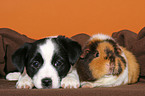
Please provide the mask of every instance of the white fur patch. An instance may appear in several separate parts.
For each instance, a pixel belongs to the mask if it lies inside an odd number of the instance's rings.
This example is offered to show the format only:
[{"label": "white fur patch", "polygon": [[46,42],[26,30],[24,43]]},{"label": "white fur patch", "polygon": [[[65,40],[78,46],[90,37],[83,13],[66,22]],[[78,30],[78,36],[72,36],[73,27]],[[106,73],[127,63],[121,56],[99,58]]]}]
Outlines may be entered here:
[{"label": "white fur patch", "polygon": [[59,83],[60,79],[56,70],[51,63],[54,53],[56,49],[56,48],[55,44],[50,40],[52,39],[48,39],[45,44],[41,45],[39,45],[39,50],[38,50],[40,53],[44,61],[43,65],[41,67],[38,72],[34,75],[33,80],[34,85],[38,88],[43,88],[42,83],[42,81],[41,80],[45,78],[49,78],[52,79],[52,88],[59,88],[60,86],[60,81]]},{"label": "white fur patch", "polygon": [[34,85],[33,84],[32,79],[26,74],[24,75],[20,75],[17,83],[16,84],[16,88],[20,89],[24,88],[25,89],[32,89]]},{"label": "white fur patch", "polygon": [[79,77],[75,68],[72,68],[70,72],[71,73],[68,73],[66,77],[62,79],[61,83],[61,87],[64,88],[78,88],[80,85]]},{"label": "white fur patch", "polygon": [[14,73],[10,73],[6,75],[6,79],[10,81],[17,81],[18,80],[21,73],[19,72],[12,72]]},{"label": "white fur patch", "polygon": [[94,39],[106,40],[109,39],[114,41],[115,40],[111,37],[107,35],[103,34],[95,34],[97,35],[93,35],[90,39],[90,41]]}]

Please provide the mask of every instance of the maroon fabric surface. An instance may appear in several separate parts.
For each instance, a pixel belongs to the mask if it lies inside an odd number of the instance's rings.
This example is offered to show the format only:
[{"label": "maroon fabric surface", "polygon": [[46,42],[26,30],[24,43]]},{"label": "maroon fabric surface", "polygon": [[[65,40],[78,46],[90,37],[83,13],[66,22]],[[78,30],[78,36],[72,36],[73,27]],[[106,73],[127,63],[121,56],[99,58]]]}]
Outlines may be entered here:
[{"label": "maroon fabric surface", "polygon": [[0,28],[0,76],[1,78],[7,74],[8,72],[16,70],[16,69],[13,65],[11,61],[11,56],[16,49],[18,48],[26,42],[33,42],[34,40],[29,38],[24,35],[22,35],[13,30],[6,28]]},{"label": "maroon fabric surface", "polygon": [[5,81],[7,80],[1,79],[0,80],[0,96],[145,96],[145,81],[139,82],[135,84],[129,85],[125,85],[117,87],[107,88],[90,88],[82,89],[84,88],[74,89],[15,89],[15,82]]},{"label": "maroon fabric surface", "polygon": [[[12,71],[15,71],[16,69],[14,65],[12,64],[11,57],[14,51],[17,49],[26,42],[33,42],[36,40],[27,37],[27,36],[20,34],[17,32],[13,30],[6,28],[0,28],[0,78],[2,78],[8,73]],[[89,35],[85,34],[79,34],[74,36],[73,35],[72,39],[79,42],[83,47],[84,43],[85,42],[89,39]]]},{"label": "maroon fabric surface", "polygon": [[[0,79],[0,96],[145,96],[145,77],[142,77],[138,83],[130,85],[125,85],[117,87],[109,88],[90,88],[85,89],[81,88],[77,89],[29,89],[15,89],[15,83],[17,82],[12,82],[2,79]],[[11,63],[11,54],[19,47],[26,42],[33,42],[34,40],[29,38],[14,31],[10,29],[5,28],[1,28],[0,31],[0,75],[2,75],[4,76],[7,72],[16,70],[15,69],[15,68]],[[144,32],[145,34],[144,29],[138,35],[130,31],[126,30],[121,31],[113,34],[113,37],[118,41],[120,45],[127,47],[130,51],[134,52],[135,55],[138,56],[138,60],[142,60],[140,62],[142,68],[143,67],[144,69],[144,65],[142,64],[144,57],[140,59],[139,59],[142,55],[144,56],[143,50],[142,47],[144,47]],[[73,35],[72,39],[79,42],[82,46],[83,47],[84,46],[86,41],[90,38],[90,36],[86,34],[79,34],[74,36]],[[141,48],[137,48],[137,46],[141,47]],[[141,72],[145,72],[143,70],[143,68]],[[141,42],[141,43],[139,42],[140,40]],[[136,46],[134,45],[135,43],[136,45]]]},{"label": "maroon fabric surface", "polygon": [[145,27],[137,34],[131,31],[127,30],[123,30],[118,32],[114,32],[112,35],[113,39],[114,37],[115,39],[119,44],[120,45],[125,47],[135,55],[139,64],[140,64],[141,71],[140,75],[143,76],[145,76]]}]

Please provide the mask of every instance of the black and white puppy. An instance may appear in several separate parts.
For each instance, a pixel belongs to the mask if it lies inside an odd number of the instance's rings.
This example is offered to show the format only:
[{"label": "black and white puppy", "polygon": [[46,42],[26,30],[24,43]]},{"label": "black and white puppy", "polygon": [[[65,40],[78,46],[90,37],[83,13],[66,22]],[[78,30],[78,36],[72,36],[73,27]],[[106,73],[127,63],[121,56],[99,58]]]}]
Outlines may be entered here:
[{"label": "black and white puppy", "polygon": [[[16,85],[16,88],[26,88],[30,89],[34,86],[37,88],[58,88],[62,86],[63,87],[67,86],[67,84],[65,82],[69,80],[66,78],[67,79],[63,78],[68,76],[66,75],[70,72],[72,72],[72,67],[75,63],[79,57],[81,53],[81,46],[76,42],[70,39],[63,36],[57,36],[55,37],[50,37],[38,40],[33,43],[26,43],[13,54],[12,59],[13,64],[17,67],[18,71],[22,73],[21,74],[16,73],[9,73],[6,78],[9,80],[14,80],[16,75],[17,74],[17,76],[19,75],[18,81]],[[75,86],[79,86],[79,82],[76,82]]]}]

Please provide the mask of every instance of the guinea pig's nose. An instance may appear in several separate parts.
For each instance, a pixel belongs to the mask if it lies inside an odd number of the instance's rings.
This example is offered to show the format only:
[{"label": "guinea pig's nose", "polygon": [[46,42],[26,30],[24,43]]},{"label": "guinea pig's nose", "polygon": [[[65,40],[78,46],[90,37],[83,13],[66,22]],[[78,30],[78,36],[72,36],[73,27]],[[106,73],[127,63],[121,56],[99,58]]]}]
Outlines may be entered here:
[{"label": "guinea pig's nose", "polygon": [[42,84],[43,87],[46,88],[51,88],[52,86],[52,79],[50,78],[45,78],[41,80]]}]

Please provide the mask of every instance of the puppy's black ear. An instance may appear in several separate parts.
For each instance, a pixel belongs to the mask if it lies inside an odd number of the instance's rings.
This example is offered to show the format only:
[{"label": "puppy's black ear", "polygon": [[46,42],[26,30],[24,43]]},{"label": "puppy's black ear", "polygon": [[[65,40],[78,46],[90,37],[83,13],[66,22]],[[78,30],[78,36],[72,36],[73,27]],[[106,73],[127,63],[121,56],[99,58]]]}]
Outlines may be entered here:
[{"label": "puppy's black ear", "polygon": [[74,65],[78,59],[81,53],[81,45],[78,43],[77,42],[65,37],[66,36],[58,36],[57,38],[57,42],[64,47],[64,48],[68,54],[69,61],[71,65]]},{"label": "puppy's black ear", "polygon": [[24,69],[25,64],[27,60],[26,61],[26,56],[28,52],[29,48],[30,50],[31,44],[32,43],[25,43],[23,46],[16,50],[12,56],[12,62],[16,67],[18,70],[18,71],[22,73]]}]

